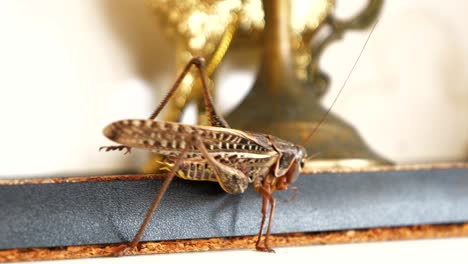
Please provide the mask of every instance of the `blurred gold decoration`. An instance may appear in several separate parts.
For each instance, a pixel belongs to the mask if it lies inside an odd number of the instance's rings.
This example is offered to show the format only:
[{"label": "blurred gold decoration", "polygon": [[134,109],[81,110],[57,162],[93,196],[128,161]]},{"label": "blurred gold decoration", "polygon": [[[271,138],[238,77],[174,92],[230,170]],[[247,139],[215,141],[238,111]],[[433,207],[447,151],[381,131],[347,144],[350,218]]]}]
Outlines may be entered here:
[{"label": "blurred gold decoration", "polygon": [[[190,59],[196,56],[202,56],[208,60],[206,72],[208,78],[210,78],[224,57],[235,33],[239,23],[238,15],[241,5],[241,1],[185,1],[147,0],[148,4],[155,10],[170,35],[174,37],[176,42],[176,63],[177,69],[182,69]],[[184,79],[175,95],[176,100],[171,100],[166,106],[164,120],[173,121],[180,121],[184,109],[192,100],[196,103],[198,110],[198,124],[207,124],[207,122],[201,89],[201,85],[196,72],[190,72]],[[150,173],[156,171],[160,168],[160,156],[154,153],[143,169],[144,173]]]},{"label": "blurred gold decoration", "polygon": [[[153,9],[163,26],[167,31],[168,35],[174,39],[176,48],[176,68],[179,70],[183,68],[190,59],[196,56],[201,56],[207,59],[208,63],[207,70],[208,78],[212,75],[224,56],[231,42],[234,33],[238,25],[238,16],[242,6],[241,0],[225,1],[221,1],[213,0],[209,1],[191,0],[180,1],[170,0],[146,0],[149,6]],[[177,99],[170,102],[165,110],[164,120],[175,121],[179,121],[182,113],[185,107],[190,101],[201,102],[201,90],[199,84],[197,85],[197,76],[195,72],[187,75],[181,84],[181,87],[174,97]],[[198,108],[203,111],[198,102],[197,104]],[[198,115],[203,118],[202,112]],[[198,122],[204,123],[203,119]]]},{"label": "blurred gold decoration", "polygon": [[[240,48],[246,45],[253,46],[259,46],[265,24],[263,6],[261,0],[187,0],[183,1],[167,0],[145,0],[155,13],[166,32],[176,43],[176,69],[182,69],[193,56],[204,56],[212,66],[207,73],[211,75],[220,63],[231,42],[232,37],[238,26],[239,35],[235,40]],[[335,5],[335,0],[293,0],[292,5],[291,27],[292,31],[291,38],[292,51],[294,56],[293,63],[295,68],[296,76],[301,80],[307,80],[307,69],[311,62],[309,46],[310,40],[319,26],[331,11]],[[175,97],[177,99],[169,103],[164,116],[164,120],[178,121],[185,107],[189,102],[189,98],[196,102],[200,99],[200,90],[193,81],[197,79],[195,75],[190,74],[185,79],[180,90]],[[199,121],[203,123],[203,113],[199,113]],[[199,110],[204,109],[198,105]]]},{"label": "blurred gold decoration", "polygon": [[[208,78],[213,74],[232,42],[238,50],[253,47],[264,49],[264,55],[257,80],[252,90],[241,105],[227,117],[232,127],[272,134],[300,144],[302,138],[311,131],[325,111],[320,105],[319,99],[326,91],[329,85],[329,77],[319,69],[319,60],[324,49],[333,41],[340,38],[346,30],[366,29],[379,14],[383,0],[370,0],[362,12],[350,20],[342,21],[335,18],[332,13],[336,0],[273,0],[269,1],[253,0],[187,0],[183,1],[167,0],[146,0],[170,36],[174,39],[176,48],[176,66],[179,71],[193,56],[203,56],[208,60]],[[359,164],[378,164],[387,162],[371,151],[360,138],[356,131],[334,115],[330,115],[326,121],[306,146],[310,154],[321,152],[321,164],[336,164],[335,159],[361,158]],[[164,120],[179,121],[185,107],[191,102],[195,102],[199,111],[198,124],[206,124],[200,88],[196,74],[192,73],[187,76],[182,83],[182,87],[166,108]],[[149,162],[145,172],[153,171],[157,166],[155,162]],[[324,27],[329,29],[328,35],[318,34]],[[236,35],[233,40],[234,31]]]},{"label": "blurred gold decoration", "polygon": [[363,30],[370,27],[376,20],[383,5],[383,0],[368,0],[367,6],[358,14],[354,17],[346,20],[342,20],[335,17],[333,13],[329,14],[318,29],[329,28],[329,33],[320,39],[316,36],[319,30],[305,34],[302,38],[297,50],[293,49],[296,65],[296,75],[303,83],[307,87],[313,88],[319,97],[325,93],[330,83],[330,79],[327,74],[323,73],[319,68],[319,63],[324,50],[333,42],[341,39],[346,32],[350,30]]},{"label": "blurred gold decoration", "polygon": [[[318,163],[322,166],[333,166],[346,164],[350,166],[367,166],[379,164],[387,164],[388,161],[377,155],[367,146],[354,128],[333,114],[329,115],[325,121],[308,142],[304,142],[304,138],[308,137],[323,117],[327,110],[322,107],[319,101],[320,96],[325,92],[329,85],[328,77],[318,69],[318,60],[323,50],[331,41],[339,38],[348,29],[363,29],[370,25],[376,18],[382,5],[382,0],[370,0],[364,11],[353,19],[345,22],[336,20],[332,14],[328,14],[332,9],[333,1],[315,1],[322,12],[315,11],[316,19],[310,24],[306,20],[301,20],[302,26],[296,25],[292,21],[296,14],[291,17],[292,11],[305,8],[293,8],[296,1],[274,0],[264,0],[263,5],[265,13],[265,26],[263,34],[263,53],[257,78],[251,91],[237,108],[226,117],[232,127],[271,134],[290,141],[301,144],[305,147],[310,155],[319,154],[319,159],[310,160],[308,166],[313,162]],[[330,34],[310,47],[319,29],[325,26],[331,27]]]}]

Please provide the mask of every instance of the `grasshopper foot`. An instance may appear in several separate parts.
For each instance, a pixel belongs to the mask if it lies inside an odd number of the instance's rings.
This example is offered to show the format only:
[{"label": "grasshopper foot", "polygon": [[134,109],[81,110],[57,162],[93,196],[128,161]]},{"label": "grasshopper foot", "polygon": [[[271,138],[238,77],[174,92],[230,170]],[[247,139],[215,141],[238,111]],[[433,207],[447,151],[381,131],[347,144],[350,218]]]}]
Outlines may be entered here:
[{"label": "grasshopper foot", "polygon": [[271,248],[267,246],[263,247],[264,246],[256,246],[256,250],[258,251],[272,253],[276,253],[274,252],[276,251]]},{"label": "grasshopper foot", "polygon": [[131,247],[130,245],[126,244],[116,247],[115,249],[112,253],[111,256],[116,257],[131,255],[135,254],[137,248],[135,247]]},{"label": "grasshopper foot", "polygon": [[126,150],[124,154],[124,155],[130,153],[132,148],[124,145],[119,145],[117,146],[103,146],[99,148],[99,151],[104,150],[107,152],[110,151],[115,151],[115,150],[119,151]]},{"label": "grasshopper foot", "polygon": [[289,187],[290,190],[293,190],[294,193],[293,194],[291,198],[290,197],[290,202],[296,201],[295,200],[296,198],[299,192],[299,191],[298,187],[294,186]]}]

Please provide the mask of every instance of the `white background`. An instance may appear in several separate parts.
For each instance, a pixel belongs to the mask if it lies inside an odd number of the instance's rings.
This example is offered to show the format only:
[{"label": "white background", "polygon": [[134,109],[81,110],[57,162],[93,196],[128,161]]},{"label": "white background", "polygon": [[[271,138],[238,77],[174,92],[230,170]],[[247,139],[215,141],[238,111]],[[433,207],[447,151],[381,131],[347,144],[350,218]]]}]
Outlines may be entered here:
[{"label": "white background", "polygon": [[[158,100],[153,94],[168,88],[175,75],[173,46],[142,1],[125,0],[113,1],[1,0],[0,5],[0,119],[2,123],[0,161],[0,175],[11,176],[51,173],[99,172],[138,166],[132,159],[116,153],[98,153],[97,146],[110,143],[101,135],[102,128],[111,121],[124,118],[144,118],[153,110]],[[379,23],[365,52],[343,94],[333,109],[355,125],[372,147],[384,156],[401,163],[468,160],[468,76],[466,72],[468,61],[468,38],[465,15],[468,5],[466,1],[394,1],[386,3]],[[333,86],[324,103],[330,103],[355,60],[366,38],[366,32],[347,34],[343,41],[330,47],[323,58],[323,69],[332,74]],[[218,104],[232,108],[240,99],[233,101],[234,96],[240,97],[250,86],[256,66],[251,64],[247,69],[241,69],[219,76],[218,86],[220,90]],[[341,1],[338,5],[338,13],[344,16],[357,10],[364,1]],[[220,72],[225,73],[232,64],[228,61]]]},{"label": "white background", "polygon": [[[142,1],[126,0],[67,0],[0,0],[0,7],[0,165],[0,176],[9,177],[86,172],[101,173],[112,170],[134,168],[140,165],[134,157],[123,157],[118,153],[98,153],[97,146],[110,144],[100,132],[109,121],[125,118],[142,118],[147,116],[156,104],[153,87],[159,91],[166,89],[175,76],[173,48]],[[439,1],[435,0],[388,0],[379,23],[365,52],[344,93],[333,109],[355,125],[373,148],[386,157],[401,163],[468,160],[468,74],[468,32],[466,28],[466,13],[468,2],[460,0]],[[382,262],[445,262],[446,258],[462,257],[468,246],[467,240],[427,241],[279,249],[277,254],[268,256],[249,251],[239,251],[203,254],[181,254],[154,257],[154,261],[205,259],[226,261],[233,258],[260,260],[289,260],[290,253],[309,256],[310,262],[332,260],[343,262],[348,259],[365,263]],[[328,49],[322,63],[324,69],[332,74],[333,86],[325,101],[330,103],[358,54],[367,33],[347,34],[344,40]],[[240,97],[252,83],[254,64],[219,78],[220,94],[219,105],[234,107],[233,94]],[[338,14],[345,15],[352,12],[362,1],[339,1]],[[103,260],[91,261],[99,264]],[[146,259],[137,257],[138,262]]]}]

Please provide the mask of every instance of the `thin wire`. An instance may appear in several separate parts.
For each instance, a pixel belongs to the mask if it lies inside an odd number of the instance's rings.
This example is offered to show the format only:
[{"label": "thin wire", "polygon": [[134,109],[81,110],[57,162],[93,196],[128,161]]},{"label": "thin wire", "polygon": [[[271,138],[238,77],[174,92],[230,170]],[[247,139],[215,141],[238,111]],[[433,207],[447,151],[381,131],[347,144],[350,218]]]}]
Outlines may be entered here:
[{"label": "thin wire", "polygon": [[315,126],[313,130],[310,135],[306,137],[302,144],[303,145],[313,136],[318,129],[328,116],[331,111],[331,110],[337,101],[342,92],[346,85],[349,79],[360,59],[372,34],[378,22],[377,20],[372,27],[370,32],[361,50],[357,59],[353,65],[344,82],[334,100],[331,105],[328,109],[326,113],[322,116],[322,118],[319,123]]}]

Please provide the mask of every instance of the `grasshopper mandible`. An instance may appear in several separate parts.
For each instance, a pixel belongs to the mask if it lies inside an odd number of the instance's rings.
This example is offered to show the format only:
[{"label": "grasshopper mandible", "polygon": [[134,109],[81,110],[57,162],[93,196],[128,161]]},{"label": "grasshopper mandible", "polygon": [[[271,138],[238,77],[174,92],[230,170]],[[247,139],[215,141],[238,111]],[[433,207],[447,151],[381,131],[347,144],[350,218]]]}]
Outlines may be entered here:
[{"label": "grasshopper mandible", "polygon": [[[217,113],[207,83],[204,58],[197,57],[190,60],[169,91],[149,119],[141,120],[136,119],[116,121],[105,127],[103,132],[106,137],[122,145],[100,147],[106,151],[119,150],[125,150],[127,154],[133,147],[145,149],[166,156],[172,167],[166,177],[161,188],[155,197],[139,230],[130,244],[118,249],[117,256],[132,250],[138,245],[146,227],[171,182],[175,176],[189,180],[218,182],[222,189],[229,194],[241,194],[251,184],[262,197],[262,217],[256,245],[258,251],[275,252],[269,245],[269,240],[275,208],[274,191],[291,189],[297,190],[293,187],[289,187],[297,178],[307,156],[305,149],[301,146],[270,135],[243,131],[230,128],[225,119]],[[180,123],[154,120],[174,94],[184,77],[192,66],[196,66],[201,79],[206,110],[212,126],[185,125]],[[331,106],[314,129],[306,139],[310,138],[325,119],[341,93],[361,56],[374,29],[375,23],[358,57]],[[269,204],[268,224],[264,240],[262,239],[268,208]]]}]

